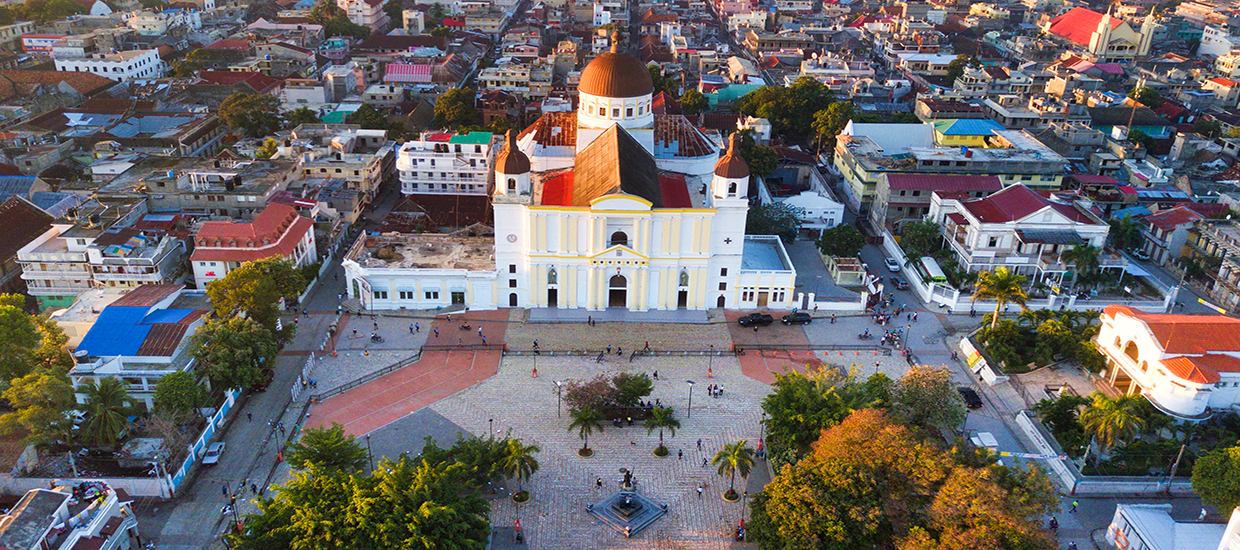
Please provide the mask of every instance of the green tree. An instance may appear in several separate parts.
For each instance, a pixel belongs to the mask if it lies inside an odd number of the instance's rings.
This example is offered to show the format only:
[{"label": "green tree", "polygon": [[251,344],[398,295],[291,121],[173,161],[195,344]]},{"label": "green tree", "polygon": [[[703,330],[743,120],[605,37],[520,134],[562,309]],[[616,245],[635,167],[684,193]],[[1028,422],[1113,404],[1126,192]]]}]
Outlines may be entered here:
[{"label": "green tree", "polygon": [[371,28],[354,23],[344,16],[337,16],[324,24],[324,31],[327,37],[345,36],[360,40],[367,38],[373,32]]},{"label": "green tree", "polygon": [[672,98],[676,98],[680,95],[679,91],[680,85],[678,81],[674,78],[664,74],[663,66],[657,65],[648,65],[647,69],[651,77],[653,85],[653,93],[656,94],[663,92]]},{"label": "green tree", "polygon": [[173,62],[172,67],[172,76],[181,78],[192,77],[205,67],[200,63],[187,60],[178,60]]},{"label": "green tree", "polygon": [[602,432],[604,429],[602,422],[602,415],[594,409],[586,409],[569,411],[572,418],[567,430],[571,432],[576,431],[578,435],[583,441],[583,447],[578,453],[584,455],[589,455],[591,452],[588,446],[588,437],[595,432]]},{"label": "green tree", "polygon": [[38,326],[29,314],[22,310],[25,299],[21,295],[7,294],[0,296],[0,383],[24,376],[30,372],[36,360],[35,354],[41,345],[42,341]]},{"label": "green tree", "polygon": [[679,420],[674,417],[674,409],[670,407],[658,407],[653,409],[651,418],[646,420],[645,425],[649,433],[656,429],[659,431],[659,448],[666,450],[663,441],[663,434],[665,429],[669,431],[674,438],[677,429],[681,427]]},{"label": "green tree", "polygon": [[1206,137],[1211,138],[1218,138],[1222,132],[1221,122],[1217,120],[1199,118],[1193,122],[1193,131]]},{"label": "green tree", "polygon": [[955,80],[964,74],[966,68],[981,66],[976,58],[964,54],[960,54],[952,61],[948,65],[947,72],[945,78],[949,86],[954,84]]},{"label": "green tree", "polygon": [[1138,248],[1143,242],[1144,238],[1142,233],[1143,229],[1143,224],[1131,216],[1124,216],[1123,218],[1113,219],[1109,222],[1111,228],[1108,234],[1108,237],[1114,247],[1123,250],[1130,250]]},{"label": "green tree", "polygon": [[330,427],[320,428],[306,428],[296,442],[289,445],[286,454],[289,465],[298,470],[311,470],[335,473],[351,473],[360,472],[367,463],[367,451],[344,431],[344,427],[334,421]]},{"label": "green tree", "polygon": [[765,413],[768,437],[801,453],[807,452],[823,431],[840,423],[855,411],[864,408],[886,406],[891,400],[892,381],[881,373],[871,376],[863,383],[852,376],[825,369],[807,369],[805,373],[794,371],[776,374],[772,392],[763,399],[762,408]]},{"label": "green tree", "polygon": [[[217,317],[228,318],[239,312],[244,312],[246,316],[257,321],[271,333],[277,334],[278,303],[281,298],[290,299],[297,297],[305,288],[306,282],[290,261],[280,258],[270,258],[261,260],[246,262],[228,273],[224,278],[208,283],[206,293]],[[287,337],[291,335],[293,327],[284,327],[283,335]]]},{"label": "green tree", "polygon": [[791,243],[799,232],[801,224],[801,219],[804,214],[804,210],[798,207],[790,205],[784,202],[774,202],[750,208],[747,217],[745,232],[749,235],[777,235],[786,242]]},{"label": "green tree", "polygon": [[820,146],[825,142],[829,150],[834,150],[837,136],[854,117],[855,113],[852,101],[831,103],[827,108],[814,113],[811,127]]},{"label": "green tree", "polygon": [[225,389],[247,388],[261,381],[263,369],[273,364],[278,350],[276,339],[273,334],[254,319],[237,317],[209,322],[198,329],[190,340],[192,352],[200,367],[214,387]]},{"label": "green tree", "polygon": [[771,147],[759,144],[748,148],[742,148],[741,155],[746,161],[752,175],[765,177],[771,174],[777,166],[778,156],[775,150]]},{"label": "green tree", "polygon": [[691,88],[686,90],[679,100],[683,111],[685,115],[693,116],[705,111],[709,108],[709,100],[695,88]]},{"label": "green tree", "polygon": [[1164,102],[1160,94],[1154,89],[1147,87],[1134,87],[1127,96],[1152,109],[1160,107]]},{"label": "green tree", "polygon": [[539,470],[539,463],[535,456],[541,449],[536,445],[526,445],[518,439],[506,439],[506,453],[500,466],[503,472],[510,478],[517,479],[519,483],[519,491],[524,492],[523,483],[529,480],[531,476]]},{"label": "green tree", "polygon": [[17,20],[32,20],[40,24],[63,19],[71,15],[85,14],[86,8],[71,0],[26,0],[23,5],[9,6]]},{"label": "green tree", "polygon": [[825,109],[835,101],[834,94],[824,85],[812,77],[800,77],[790,86],[764,86],[742,97],[735,102],[733,109],[737,113],[764,118],[771,122],[773,133],[787,141],[801,141],[811,135],[813,119],[812,114]]},{"label": "green tree", "polygon": [[476,107],[476,98],[474,90],[467,88],[453,88],[438,97],[434,105],[435,125],[441,127],[458,127],[468,125],[477,125],[481,119]]},{"label": "green tree", "polygon": [[1060,255],[1064,262],[1069,263],[1073,266],[1075,280],[1086,284],[1096,278],[1100,270],[1099,258],[1101,253],[1100,248],[1087,244],[1077,244],[1070,249],[1063,251]]},{"label": "green tree", "polygon": [[81,427],[82,432],[90,441],[100,444],[115,444],[121,437],[122,433],[128,426],[132,408],[130,404],[131,399],[124,381],[117,377],[110,377],[92,381],[78,387],[77,392],[86,395],[84,407],[85,419]]},{"label": "green tree", "polygon": [[178,371],[162,377],[156,384],[154,398],[156,411],[168,413],[174,417],[182,417],[192,412],[205,403],[207,398],[207,392],[198,382],[195,376],[185,371]]},{"label": "green tree", "polygon": [[261,160],[269,159],[278,151],[279,143],[278,141],[272,138],[267,138],[262,146],[256,149],[255,154],[255,158]]},{"label": "green tree", "polygon": [[724,444],[720,451],[712,458],[711,464],[717,467],[717,475],[730,477],[730,486],[726,496],[730,500],[734,500],[737,495],[734,484],[736,475],[739,471],[742,478],[747,478],[754,463],[754,450],[749,447],[747,441],[742,440],[732,443]]},{"label": "green tree", "polygon": [[387,15],[392,24],[393,27],[399,27],[403,25],[403,15],[404,5],[403,0],[388,0],[383,6],[383,10]]},{"label": "green tree", "polygon": [[1075,395],[1063,395],[1055,399],[1044,399],[1035,404],[1032,408],[1039,416],[1043,423],[1049,428],[1069,456],[1080,456],[1083,452],[1087,440],[1084,430],[1079,420],[1079,410],[1091,401],[1087,398]]},{"label": "green tree", "polygon": [[74,359],[65,348],[68,338],[56,322],[41,315],[35,315],[30,318],[35,324],[40,335],[41,344],[34,352],[35,367],[53,370],[57,372],[67,372],[74,364]]},{"label": "green tree", "polygon": [[1034,356],[1036,361],[1041,365],[1048,365],[1054,362],[1054,355],[1063,354],[1069,357],[1074,357],[1076,350],[1072,345],[1077,339],[1076,335],[1062,321],[1052,319],[1042,322],[1036,329]]},{"label": "green tree", "polygon": [[816,243],[819,249],[824,255],[842,257],[852,257],[857,255],[865,245],[865,237],[853,226],[842,223],[834,227],[823,231]]},{"label": "green tree", "polygon": [[346,116],[346,121],[351,124],[357,124],[366,129],[378,129],[387,130],[390,138],[403,129],[403,126],[381,113],[373,107],[368,104],[364,104],[358,110]]},{"label": "green tree", "polygon": [[284,117],[290,126],[295,127],[302,124],[314,124],[321,123],[321,120],[315,111],[307,107],[301,107],[294,110],[288,111],[284,113]]},{"label": "green tree", "polygon": [[279,109],[280,105],[279,98],[266,94],[251,94],[242,92],[231,95],[221,103],[217,113],[221,120],[233,128],[240,129],[247,137],[256,138],[266,136],[279,130],[281,126]]},{"label": "green tree", "polygon": [[644,374],[640,375],[627,373],[621,373],[612,378],[611,383],[615,389],[615,400],[618,405],[629,407],[635,406],[653,391],[653,384],[650,378]]},{"label": "green tree", "polygon": [[1154,138],[1139,130],[1135,129],[1131,129],[1128,134],[1127,141],[1138,144],[1147,150],[1151,149],[1155,144]]},{"label": "green tree", "polygon": [[1213,506],[1221,511],[1234,509],[1240,505],[1240,446],[1216,449],[1197,459],[1192,470],[1192,487],[1195,493],[1201,497],[1203,503]]},{"label": "green tree", "polygon": [[903,224],[901,230],[901,238],[899,242],[908,262],[915,262],[926,256],[930,256],[942,248],[942,233],[939,225],[928,220],[919,220]]},{"label": "green tree", "polygon": [[1085,430],[1099,446],[1102,452],[1106,452],[1136,436],[1144,426],[1145,422],[1139,412],[1142,395],[1126,395],[1113,398],[1099,392],[1094,392],[1091,403],[1080,415],[1080,421]]},{"label": "green tree", "polygon": [[957,428],[964,422],[967,412],[963,400],[951,378],[951,372],[943,367],[923,366],[911,367],[895,385],[892,392],[893,410],[896,416],[911,424],[932,428],[945,429]]},{"label": "green tree", "polygon": [[1026,281],[1025,277],[1011,272],[1005,267],[998,267],[993,272],[980,272],[971,301],[984,300],[996,300],[996,307],[990,328],[994,329],[997,325],[1000,313],[1004,305],[1010,303],[1016,303],[1023,308],[1027,300],[1027,295],[1022,287]]},{"label": "green tree", "polygon": [[0,415],[0,432],[10,435],[25,433],[27,443],[48,444],[64,438],[71,424],[67,414],[75,405],[74,390],[64,375],[44,369],[38,369],[26,375],[12,380],[10,385],[0,394],[15,411]]}]

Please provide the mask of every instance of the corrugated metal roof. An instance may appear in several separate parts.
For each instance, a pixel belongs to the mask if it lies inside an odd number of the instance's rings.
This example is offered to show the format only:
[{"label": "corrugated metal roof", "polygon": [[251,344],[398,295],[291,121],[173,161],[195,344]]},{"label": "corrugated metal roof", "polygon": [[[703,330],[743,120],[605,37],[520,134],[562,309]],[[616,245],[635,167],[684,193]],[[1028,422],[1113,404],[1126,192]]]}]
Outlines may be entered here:
[{"label": "corrugated metal roof", "polygon": [[889,188],[895,190],[925,190],[948,191],[973,191],[996,192],[1004,188],[1001,181],[997,176],[955,175],[925,174],[897,174],[893,173],[885,175]]},{"label": "corrugated metal roof", "polygon": [[936,132],[944,135],[955,136],[992,136],[994,130],[1005,130],[1006,128],[997,122],[989,119],[944,119],[933,122]]}]

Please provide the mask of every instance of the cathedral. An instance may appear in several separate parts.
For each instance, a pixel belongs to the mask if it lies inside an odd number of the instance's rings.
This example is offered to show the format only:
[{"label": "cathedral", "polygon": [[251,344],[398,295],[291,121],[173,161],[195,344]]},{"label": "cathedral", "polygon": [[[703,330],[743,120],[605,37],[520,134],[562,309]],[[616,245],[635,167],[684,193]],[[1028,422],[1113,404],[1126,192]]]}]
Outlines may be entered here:
[{"label": "cathedral", "polygon": [[632,311],[789,308],[806,303],[807,296],[794,296],[796,272],[778,236],[745,235],[750,173],[733,135],[721,157],[719,145],[683,116],[655,114],[652,109],[653,82],[643,62],[619,51],[614,47],[587,64],[581,76],[579,108],[575,113],[548,113],[522,132],[510,130],[494,163],[493,232],[470,227],[453,234],[370,235],[358,240],[342,258],[350,296],[369,309],[429,309],[460,306],[476,309],[512,307],[597,311],[611,308]]}]

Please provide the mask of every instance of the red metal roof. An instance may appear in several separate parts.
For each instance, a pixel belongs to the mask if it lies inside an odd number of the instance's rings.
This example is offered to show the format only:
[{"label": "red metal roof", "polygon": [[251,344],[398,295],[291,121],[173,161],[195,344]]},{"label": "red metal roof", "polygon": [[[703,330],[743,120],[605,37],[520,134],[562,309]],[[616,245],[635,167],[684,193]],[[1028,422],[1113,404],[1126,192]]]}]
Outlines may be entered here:
[{"label": "red metal roof", "polygon": [[998,177],[994,176],[920,174],[894,174],[886,174],[889,189],[955,191],[975,191],[996,192],[1003,189],[1002,183]]},{"label": "red metal roof", "polygon": [[576,146],[576,112],[555,112],[553,113],[546,113],[519,134],[518,139],[524,139],[527,135],[534,133],[534,141],[545,146]]},{"label": "red metal roof", "polygon": [[1118,315],[1123,314],[1141,321],[1148,327],[1154,340],[1167,354],[1205,354],[1215,352],[1240,352],[1240,319],[1217,315],[1154,314],[1124,305],[1111,305],[1104,308],[1104,316],[1113,318]]},{"label": "red metal roof", "polygon": [[[1089,46],[1092,34],[1096,31],[1104,14],[1093,11],[1085,8],[1077,7],[1051,20],[1048,31],[1052,34],[1062,37],[1076,44],[1083,46]],[[1111,18],[1112,29],[1116,28],[1123,22],[1118,18]]]},{"label": "red metal roof", "polygon": [[718,154],[718,149],[702,135],[700,131],[682,115],[655,115],[654,139],[657,147],[665,147],[674,150],[674,154],[679,157],[700,157]]},{"label": "red metal roof", "polygon": [[238,223],[219,221],[209,221],[204,224],[195,238],[197,247],[191,259],[195,261],[230,261],[241,262],[276,257],[290,256],[307,231],[312,231],[313,221],[298,215],[292,206],[276,203],[270,203],[251,223]]},{"label": "red metal roof", "polygon": [[541,204],[545,206],[570,206],[572,202],[573,172],[569,170],[545,179],[542,188]]},{"label": "red metal roof", "polygon": [[112,306],[122,306],[151,307],[166,299],[181,290],[185,286],[181,284],[146,284],[137,287],[109,305]]},{"label": "red metal roof", "polygon": [[1202,215],[1184,206],[1177,206],[1170,209],[1161,211],[1148,215],[1144,219],[1153,226],[1168,231],[1173,230],[1177,227],[1186,224],[1190,224],[1196,221],[1204,218]]},{"label": "red metal roof", "polygon": [[1053,202],[1022,185],[1013,185],[986,198],[963,202],[962,206],[983,223],[1006,223],[1024,218],[1044,208],[1049,207],[1075,222],[1093,224],[1097,223],[1087,215],[1072,205]]},{"label": "red metal roof", "polygon": [[684,176],[679,174],[659,174],[659,180],[664,208],[690,208],[693,206]]}]

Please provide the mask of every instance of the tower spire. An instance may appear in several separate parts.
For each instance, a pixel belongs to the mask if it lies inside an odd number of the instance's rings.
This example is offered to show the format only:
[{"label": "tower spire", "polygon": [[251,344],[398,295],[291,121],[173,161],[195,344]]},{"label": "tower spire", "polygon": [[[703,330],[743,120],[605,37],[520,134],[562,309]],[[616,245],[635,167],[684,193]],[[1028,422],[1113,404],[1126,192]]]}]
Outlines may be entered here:
[{"label": "tower spire", "polygon": [[620,37],[620,33],[619,29],[613,29],[613,32],[611,36],[611,45],[610,49],[611,53],[619,53],[618,49]]}]

